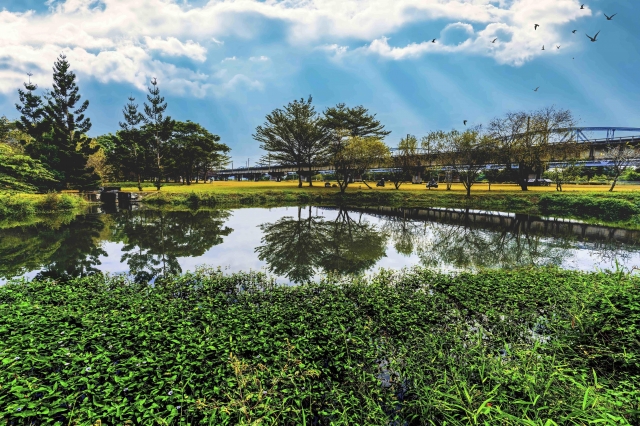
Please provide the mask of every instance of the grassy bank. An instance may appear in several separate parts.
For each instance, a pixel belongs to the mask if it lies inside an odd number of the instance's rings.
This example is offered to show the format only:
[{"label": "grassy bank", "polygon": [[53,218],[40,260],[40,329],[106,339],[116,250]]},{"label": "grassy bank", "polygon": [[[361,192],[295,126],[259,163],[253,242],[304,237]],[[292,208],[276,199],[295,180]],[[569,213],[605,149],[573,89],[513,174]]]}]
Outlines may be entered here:
[{"label": "grassy bank", "polygon": [[5,221],[24,220],[37,214],[67,211],[72,211],[87,205],[86,201],[76,195],[51,193],[49,194],[14,194],[0,193],[0,222]]},{"label": "grassy bank", "polygon": [[493,185],[491,191],[478,188],[469,197],[455,185],[453,191],[437,190],[425,190],[422,185],[406,185],[406,189],[394,190],[387,188],[369,190],[354,188],[342,194],[334,188],[304,187],[299,189],[286,184],[278,190],[277,184],[266,182],[249,183],[244,182],[218,182],[211,184],[168,187],[159,192],[150,192],[145,195],[144,203],[157,206],[186,206],[192,208],[203,206],[281,205],[288,204],[344,204],[356,206],[448,207],[506,211],[518,213],[554,215],[564,217],[574,217],[634,229],[640,226],[640,191],[625,191],[610,193],[606,191],[585,191],[583,186],[574,191],[570,188],[560,193],[541,187],[525,192],[516,190],[513,185]]},{"label": "grassy bank", "polygon": [[511,424],[536,425],[605,423],[612,424],[640,424],[640,278],[622,273],[587,274],[550,269],[513,271],[497,271],[449,276],[418,269],[398,276],[383,272],[373,279],[332,280],[293,287],[272,285],[262,275],[227,275],[205,270],[156,283],[154,287],[130,283],[121,278],[93,277],[66,282],[19,282],[0,287],[0,413],[9,424],[143,424],[420,424]]}]

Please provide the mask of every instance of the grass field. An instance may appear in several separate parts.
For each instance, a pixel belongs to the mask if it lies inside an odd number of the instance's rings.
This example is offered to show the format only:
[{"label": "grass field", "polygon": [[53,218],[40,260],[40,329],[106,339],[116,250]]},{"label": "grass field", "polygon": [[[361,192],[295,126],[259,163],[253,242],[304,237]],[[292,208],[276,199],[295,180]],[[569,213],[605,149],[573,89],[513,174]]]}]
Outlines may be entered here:
[{"label": "grass field", "polygon": [[[173,193],[198,192],[238,193],[242,192],[254,193],[285,190],[289,191],[296,190],[319,192],[339,192],[339,188],[325,188],[323,182],[315,182],[313,187],[309,187],[307,183],[301,188],[297,187],[297,181],[272,182],[268,181],[255,182],[251,181],[217,181],[210,183],[201,183],[188,185],[178,184],[165,184],[159,192]],[[490,192],[486,183],[478,183],[472,187],[472,194],[480,194],[494,192],[523,193],[516,184],[492,184]],[[417,185],[409,184],[402,185],[399,191],[404,192],[410,191],[414,192],[430,192],[465,193],[464,187],[458,183],[454,183],[450,192],[446,190],[443,184],[439,189],[427,190],[424,184]],[[563,185],[563,192],[595,192],[599,193],[608,192],[610,185]],[[384,187],[376,187],[369,183],[373,186],[370,190],[365,184],[355,183],[348,187],[347,192],[368,191],[396,191],[391,183]],[[615,187],[614,192],[621,192],[640,191],[640,185],[628,185],[622,184]],[[555,185],[545,187],[530,187],[528,192],[556,192]],[[136,186],[126,186],[121,189],[125,191],[139,192]],[[145,187],[142,192],[157,192],[154,187]]]}]

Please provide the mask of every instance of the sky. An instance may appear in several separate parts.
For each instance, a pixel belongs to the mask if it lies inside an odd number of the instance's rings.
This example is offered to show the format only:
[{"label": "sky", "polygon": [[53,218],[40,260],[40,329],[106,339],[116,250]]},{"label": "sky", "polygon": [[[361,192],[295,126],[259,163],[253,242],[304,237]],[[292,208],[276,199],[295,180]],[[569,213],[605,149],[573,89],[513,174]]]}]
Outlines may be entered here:
[{"label": "sky", "polygon": [[[0,115],[16,119],[17,91],[30,73],[40,92],[51,86],[53,62],[64,52],[77,76],[81,96],[91,102],[87,113],[93,124],[90,137],[116,131],[129,95],[143,106],[151,77],[156,77],[171,118],[198,122],[231,147],[234,165],[254,164],[263,154],[252,135],[268,113],[296,99],[311,97],[318,113],[338,103],[366,106],[392,133],[385,140],[393,148],[406,133],[420,137],[434,130],[464,129],[463,119],[470,125],[483,124],[510,111],[528,111],[552,105],[572,110],[580,125],[640,127],[640,29],[635,21],[640,14],[640,0],[125,0],[0,0]],[[595,43],[586,38],[600,31]],[[617,14],[609,21],[604,15]]]}]

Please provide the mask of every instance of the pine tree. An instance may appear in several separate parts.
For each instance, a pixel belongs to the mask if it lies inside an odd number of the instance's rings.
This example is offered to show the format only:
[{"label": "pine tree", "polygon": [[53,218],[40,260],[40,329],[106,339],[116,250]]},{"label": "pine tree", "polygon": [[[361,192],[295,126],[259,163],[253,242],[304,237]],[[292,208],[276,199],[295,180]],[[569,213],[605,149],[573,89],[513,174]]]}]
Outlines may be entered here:
[{"label": "pine tree", "polygon": [[16,123],[16,127],[30,136],[35,139],[39,139],[42,135],[43,129],[44,110],[42,104],[42,100],[41,96],[35,95],[33,91],[37,90],[37,85],[31,82],[30,78],[32,74],[28,72],[29,81],[24,83],[25,90],[18,89],[19,99],[21,104],[15,104],[16,108],[21,115],[20,119]]},{"label": "pine tree", "polygon": [[128,170],[132,171],[136,174],[138,185],[138,189],[142,192],[141,181],[141,176],[143,171],[145,151],[144,135],[138,126],[144,120],[144,116],[138,110],[138,105],[134,103],[136,98],[128,97],[129,102],[123,110],[124,122],[119,122],[121,129],[118,140],[122,143],[118,147],[122,154],[121,160],[126,164]]},{"label": "pine tree", "polygon": [[152,135],[152,150],[155,161],[156,183],[157,190],[160,190],[163,173],[163,165],[162,160],[165,147],[170,135],[172,125],[172,121],[170,117],[163,116],[168,104],[164,102],[164,97],[160,97],[160,91],[157,85],[157,79],[153,78],[151,82],[152,87],[148,87],[149,92],[147,99],[151,105],[144,103],[144,120],[146,124],[146,128]]},{"label": "pine tree", "polygon": [[70,69],[70,65],[65,55],[61,54],[53,66],[53,89],[46,98],[48,103],[44,108],[44,114],[50,128],[50,137],[57,150],[53,164],[49,163],[60,177],[60,181],[68,188],[74,188],[83,189],[97,186],[100,182],[99,177],[91,167],[87,167],[87,160],[90,155],[96,152],[98,148],[90,146],[90,141],[86,134],[91,128],[90,119],[84,115],[89,105],[89,101],[85,100],[81,105],[77,105],[81,98],[78,87],[75,82],[76,76]]}]

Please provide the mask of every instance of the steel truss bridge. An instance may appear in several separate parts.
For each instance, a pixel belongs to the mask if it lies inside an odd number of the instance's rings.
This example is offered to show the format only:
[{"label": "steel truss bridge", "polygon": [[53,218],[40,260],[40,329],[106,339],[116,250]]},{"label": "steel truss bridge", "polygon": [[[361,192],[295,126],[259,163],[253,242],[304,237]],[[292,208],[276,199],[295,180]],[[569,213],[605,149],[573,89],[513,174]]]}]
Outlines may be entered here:
[{"label": "steel truss bridge", "polygon": [[[555,130],[559,137],[554,139],[551,143],[565,143],[571,141],[576,142],[583,146],[585,155],[580,158],[578,163],[586,167],[601,167],[610,165],[610,160],[603,156],[605,147],[626,145],[635,146],[640,146],[640,127],[573,127]],[[288,165],[258,165],[258,166],[216,170],[211,174],[221,180],[229,177],[246,177],[251,179],[267,174],[276,177],[281,177],[289,173],[299,172],[297,167]],[[311,166],[311,172],[315,173],[330,172],[335,169],[332,165]],[[431,154],[425,149],[419,148],[416,152],[426,156]],[[549,162],[550,167],[561,167],[563,162]],[[373,172],[380,172],[389,171],[387,167],[372,169]],[[486,168],[504,168],[505,165],[493,164]],[[632,162],[635,166],[640,166],[640,157]],[[391,148],[392,155],[398,152],[398,148]],[[305,167],[303,173],[309,174],[309,167]],[[616,132],[628,134],[623,136],[616,136]]]}]

